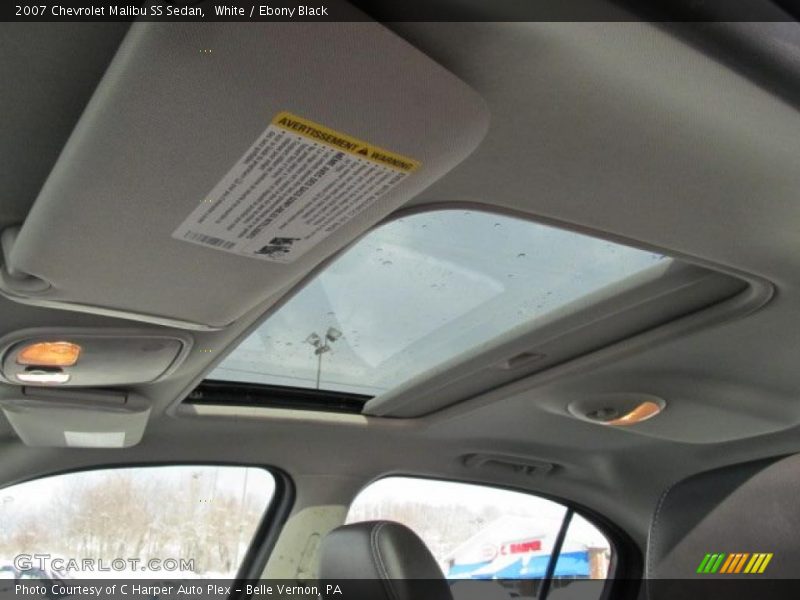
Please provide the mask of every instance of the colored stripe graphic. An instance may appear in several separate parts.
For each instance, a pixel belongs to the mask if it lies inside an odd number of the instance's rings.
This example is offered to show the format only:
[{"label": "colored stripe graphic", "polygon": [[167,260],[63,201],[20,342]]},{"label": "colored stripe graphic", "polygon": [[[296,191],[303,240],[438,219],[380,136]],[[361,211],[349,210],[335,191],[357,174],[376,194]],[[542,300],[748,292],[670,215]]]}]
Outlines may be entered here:
[{"label": "colored stripe graphic", "polygon": [[773,553],[769,553],[767,554],[766,554],[764,559],[759,568],[758,573],[760,574],[764,572],[767,566],[771,560],[773,556]]},{"label": "colored stripe graphic", "polygon": [[725,553],[720,553],[717,558],[715,562],[711,566],[708,572],[713,574],[717,572],[721,565],[726,555]]},{"label": "colored stripe graphic", "polygon": [[706,553],[697,568],[696,573],[701,574],[762,574],[773,557],[773,553]]},{"label": "colored stripe graphic", "polygon": [[763,560],[764,555],[759,553],[754,553],[752,557],[747,565],[744,570],[744,574],[755,573]]},{"label": "colored stripe graphic", "polygon": [[707,565],[710,560],[711,556],[712,555],[707,553],[701,562],[697,569],[696,573],[704,573]]},{"label": "colored stripe graphic", "polygon": [[720,570],[721,573],[727,573],[736,559],[737,554],[729,554],[727,560],[723,564]]},{"label": "colored stripe graphic", "polygon": [[741,555],[740,553],[733,553],[729,555],[729,559],[720,571],[720,573],[728,573],[733,572],[737,565],[740,559]]},{"label": "colored stripe graphic", "polygon": [[750,555],[749,553],[745,553],[741,555],[741,558],[736,565],[735,571],[734,572],[733,568],[731,572],[740,573],[743,568],[746,561],[749,557]]}]

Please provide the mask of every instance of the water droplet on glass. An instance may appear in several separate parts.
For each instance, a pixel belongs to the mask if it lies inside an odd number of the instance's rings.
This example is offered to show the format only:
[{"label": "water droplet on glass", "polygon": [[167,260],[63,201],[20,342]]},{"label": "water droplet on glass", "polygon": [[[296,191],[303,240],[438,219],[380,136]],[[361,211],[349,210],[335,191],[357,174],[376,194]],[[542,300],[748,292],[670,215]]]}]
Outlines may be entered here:
[{"label": "water droplet on glass", "polygon": [[522,258],[526,257],[526,253],[519,253],[517,256],[517,258]]},{"label": "water droplet on glass", "polygon": [[383,262],[382,260],[382,265],[386,266],[391,265],[393,264],[391,260],[384,260]]}]

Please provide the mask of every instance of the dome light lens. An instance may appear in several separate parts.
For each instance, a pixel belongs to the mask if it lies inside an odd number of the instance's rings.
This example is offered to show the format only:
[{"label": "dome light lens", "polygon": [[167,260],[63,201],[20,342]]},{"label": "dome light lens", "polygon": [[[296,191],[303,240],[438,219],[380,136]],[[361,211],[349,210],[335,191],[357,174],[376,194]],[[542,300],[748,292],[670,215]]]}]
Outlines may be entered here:
[{"label": "dome light lens", "polygon": [[629,426],[644,421],[653,417],[660,413],[662,409],[657,403],[650,401],[646,401],[641,403],[632,410],[624,415],[615,419],[603,422],[607,425],[618,426]]},{"label": "dome light lens", "polygon": [[57,341],[55,342],[39,342],[27,345],[19,351],[16,361],[18,365],[34,366],[57,367],[70,367],[75,365],[79,358],[81,351],[81,347],[76,344],[64,341]]}]

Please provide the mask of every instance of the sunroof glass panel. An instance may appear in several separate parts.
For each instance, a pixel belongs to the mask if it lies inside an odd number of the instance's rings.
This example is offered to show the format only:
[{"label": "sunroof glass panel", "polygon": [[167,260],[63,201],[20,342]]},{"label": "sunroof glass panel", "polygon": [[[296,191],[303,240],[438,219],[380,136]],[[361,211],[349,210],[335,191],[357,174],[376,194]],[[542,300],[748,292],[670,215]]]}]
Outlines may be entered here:
[{"label": "sunroof glass panel", "polygon": [[376,229],[357,242],[275,312],[209,375],[210,379],[327,390],[372,395],[381,394],[437,366],[597,290],[619,282],[664,260],[664,256],[525,220],[478,211],[442,210],[402,217]]}]

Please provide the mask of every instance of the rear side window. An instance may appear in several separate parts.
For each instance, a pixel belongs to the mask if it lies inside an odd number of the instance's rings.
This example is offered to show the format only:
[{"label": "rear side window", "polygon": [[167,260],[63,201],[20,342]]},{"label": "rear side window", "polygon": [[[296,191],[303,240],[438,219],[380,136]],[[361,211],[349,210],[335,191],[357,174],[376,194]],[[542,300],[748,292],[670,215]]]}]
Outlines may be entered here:
[{"label": "rear side window", "polygon": [[275,492],[275,478],[262,468],[231,466],[149,466],[93,470],[55,475],[0,489],[0,524],[3,534],[0,544],[0,563],[5,579],[62,579],[106,577],[169,580],[192,578],[231,578],[235,576]]},{"label": "rear side window", "polygon": [[591,522],[562,504],[533,495],[485,486],[424,479],[392,477],[375,482],[360,493],[352,504],[347,517],[347,523],[381,519],[400,522],[414,530],[427,545],[454,588],[463,580],[494,581],[515,598],[563,598],[574,583],[582,580],[581,598],[600,597],[606,579],[611,576],[610,569],[614,550],[608,538]]}]

